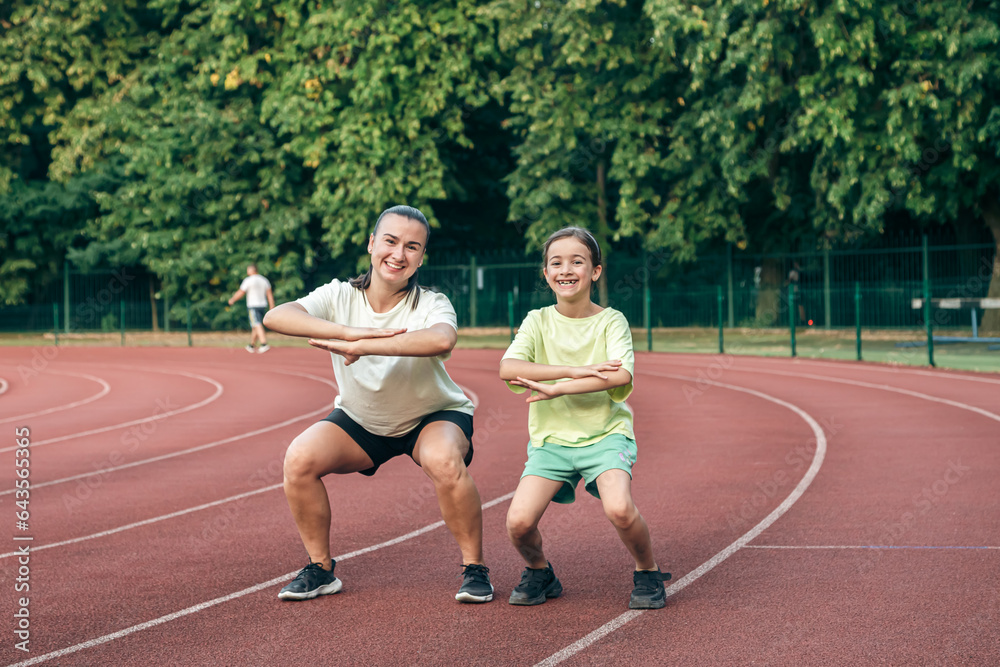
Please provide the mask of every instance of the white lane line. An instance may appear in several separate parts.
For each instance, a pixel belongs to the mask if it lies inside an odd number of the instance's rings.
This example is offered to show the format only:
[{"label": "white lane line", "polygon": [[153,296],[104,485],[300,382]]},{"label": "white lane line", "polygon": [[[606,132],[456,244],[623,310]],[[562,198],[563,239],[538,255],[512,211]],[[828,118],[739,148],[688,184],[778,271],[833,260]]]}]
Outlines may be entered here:
[{"label": "white lane line", "polygon": [[[895,374],[904,374],[917,375],[942,379],[977,382],[991,384],[1000,384],[1000,379],[989,377],[957,374],[957,371],[951,372],[947,369],[933,370],[924,370],[907,366],[887,366],[873,362],[863,362],[847,361],[843,363],[837,363],[814,359],[805,359],[798,357],[794,359],[785,359],[773,357],[764,357],[726,353],[721,355],[670,353],[672,358],[663,360],[671,362],[686,362],[682,365],[689,366],[696,364],[680,357],[693,358],[699,356],[711,358],[723,356],[735,359],[783,361],[795,366],[802,365],[810,365],[849,371],[877,372]],[[655,356],[660,356],[669,353],[651,353]]]},{"label": "white lane line", "polygon": [[747,545],[746,548],[755,549],[794,550],[808,550],[812,549],[819,550],[861,549],[890,550],[1000,550],[1000,546],[960,546],[956,545],[950,546],[920,545]]},{"label": "white lane line", "polygon": [[[204,602],[158,618],[112,633],[24,661],[16,663],[10,667],[24,667],[45,662],[104,644],[123,637],[199,612],[217,605],[255,593],[280,584],[297,574],[296,570],[242,590]],[[385,542],[333,557],[338,561],[342,561],[402,543],[444,526],[444,521],[439,521]],[[512,492],[483,504],[483,510],[508,500],[513,496]]]},{"label": "white lane line", "polygon": [[[213,379],[196,374],[182,371],[155,371],[184,376],[204,381],[215,386],[216,390],[211,396],[197,403],[177,409],[158,413],[148,417],[99,428],[40,441],[32,443],[32,449],[36,449],[40,446],[64,441],[85,436],[121,429],[126,427],[155,421],[203,407],[217,400],[222,394],[224,390],[222,385]],[[0,449],[0,453],[14,450],[14,447]]]},{"label": "white lane line", "polygon": [[[88,472],[50,481],[32,484],[31,488],[36,489],[95,476],[108,474],[115,471],[131,468],[180,456],[201,451],[241,439],[258,435],[287,426],[291,424],[324,411],[328,414],[334,405],[332,401],[318,410],[312,410],[279,423],[190,448],[116,466],[111,466]],[[327,379],[309,374],[277,371],[311,379],[336,387],[335,383]],[[0,491],[0,496],[7,495],[14,493],[15,489]]]},{"label": "white lane line", "polygon": [[[654,376],[686,381],[698,381],[749,394],[788,408],[805,421],[813,431],[817,443],[812,463],[791,493],[765,518],[731,544],[666,589],[667,597],[674,595],[720,564],[755,538],[791,508],[794,503],[801,497],[817,475],[825,457],[827,445],[825,434],[815,419],[799,407],[770,395],[743,387],[671,374],[646,371],[639,371],[640,376]],[[535,667],[548,667],[564,661],[643,614],[645,610],[629,610],[580,639],[538,663]]]},{"label": "white lane line", "polygon": [[87,398],[43,410],[7,418],[0,419],[0,423],[5,423],[44,415],[81,406],[99,399],[106,395],[110,392],[111,387],[105,380],[88,374],[56,371],[48,371],[53,374],[84,378],[95,382],[101,385],[102,389],[97,393]]},{"label": "white lane line", "polygon": [[[735,372],[773,375],[806,379],[850,385],[896,393],[946,405],[973,412],[992,420],[1000,422],[1000,415],[978,407],[955,401],[889,385],[869,383],[863,381],[817,375],[806,373],[796,373],[788,371],[766,370],[757,368],[751,369],[742,369],[734,366],[727,369]],[[696,380],[701,383],[705,380]]]},{"label": "white lane line", "polygon": [[0,377],[0,395],[1,395],[7,391],[9,387],[9,383],[4,379]]},{"label": "white lane line", "polygon": [[[207,509],[269,491],[282,488],[282,484],[274,485],[196,506],[144,520],[105,530],[97,533],[39,546],[32,545],[30,551],[35,552],[86,541],[114,534],[192,513],[201,510]],[[12,557],[21,552],[0,553],[0,559]]]}]

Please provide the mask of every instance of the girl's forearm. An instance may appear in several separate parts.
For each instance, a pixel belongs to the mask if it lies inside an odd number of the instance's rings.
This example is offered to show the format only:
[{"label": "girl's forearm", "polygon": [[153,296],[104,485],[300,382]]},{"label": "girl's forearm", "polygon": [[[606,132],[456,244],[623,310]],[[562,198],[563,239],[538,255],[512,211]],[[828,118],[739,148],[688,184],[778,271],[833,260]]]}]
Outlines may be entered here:
[{"label": "girl's forearm", "polygon": [[503,359],[500,365],[500,379],[509,381],[520,377],[535,381],[543,381],[564,379],[570,376],[571,367],[541,364],[515,359]]},{"label": "girl's forearm", "polygon": [[619,369],[618,370],[605,372],[607,379],[603,379],[596,377],[588,377],[569,380],[555,384],[561,395],[581,394],[605,391],[628,384],[633,380],[631,375],[627,370]]}]

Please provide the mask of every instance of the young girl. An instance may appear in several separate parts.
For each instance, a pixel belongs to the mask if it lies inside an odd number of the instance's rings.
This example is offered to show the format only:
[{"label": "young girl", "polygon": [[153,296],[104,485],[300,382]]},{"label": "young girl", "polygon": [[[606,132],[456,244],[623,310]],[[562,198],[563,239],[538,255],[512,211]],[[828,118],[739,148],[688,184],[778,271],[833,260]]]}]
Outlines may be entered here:
[{"label": "young girl", "polygon": [[528,460],[507,514],[507,534],[528,565],[508,601],[514,605],[537,605],[562,594],[562,588],[544,554],[538,524],[549,502],[570,503],[575,500],[575,487],[582,477],[587,491],[601,500],[605,513],[635,561],[630,609],[651,609],[665,606],[664,580],[670,578],[669,573],[661,573],[653,557],[649,531],[631,496],[631,469],[637,457],[630,411],[624,402],[632,390],[633,353],[629,325],[621,312],[591,302],[591,287],[602,273],[600,247],[594,237],[583,228],[569,227],[553,233],[544,244],[544,277],[558,299],[556,305],[529,312],[500,363],[500,376],[516,394],[530,389]]},{"label": "young girl", "polygon": [[334,576],[330,545],[331,508],[322,477],[332,473],[373,475],[381,464],[396,456],[408,455],[433,482],[443,519],[461,548],[464,572],[463,583],[455,599],[465,602],[489,602],[494,595],[482,554],[482,516],[479,492],[467,469],[473,455],[473,405],[445,371],[444,364],[457,340],[457,322],[454,308],[445,296],[418,287],[415,273],[421,265],[431,229],[421,211],[407,206],[395,206],[381,213],[368,242],[371,264],[367,273],[348,282],[335,280],[297,301],[280,305],[266,314],[263,324],[278,333],[309,338],[310,345],[330,351],[339,392],[333,412],[298,436],[288,448],[284,463],[284,490],[310,562],[279,594],[281,599],[301,600],[338,592],[342,583]]}]

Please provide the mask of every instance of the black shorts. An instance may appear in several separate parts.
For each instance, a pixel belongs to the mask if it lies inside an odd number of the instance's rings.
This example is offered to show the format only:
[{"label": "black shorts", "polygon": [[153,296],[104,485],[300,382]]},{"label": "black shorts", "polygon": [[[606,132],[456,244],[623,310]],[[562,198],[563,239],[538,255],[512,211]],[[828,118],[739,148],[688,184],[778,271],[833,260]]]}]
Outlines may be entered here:
[{"label": "black shorts", "polygon": [[466,467],[471,463],[473,456],[472,438],[473,434],[473,420],[472,415],[456,411],[439,411],[426,415],[413,430],[402,436],[394,437],[372,434],[346,414],[343,410],[337,408],[322,420],[338,425],[350,436],[373,461],[374,466],[359,472],[367,476],[372,476],[382,464],[397,456],[406,455],[411,457],[417,440],[423,428],[432,422],[447,421],[459,426],[469,441],[469,448],[464,460]]}]

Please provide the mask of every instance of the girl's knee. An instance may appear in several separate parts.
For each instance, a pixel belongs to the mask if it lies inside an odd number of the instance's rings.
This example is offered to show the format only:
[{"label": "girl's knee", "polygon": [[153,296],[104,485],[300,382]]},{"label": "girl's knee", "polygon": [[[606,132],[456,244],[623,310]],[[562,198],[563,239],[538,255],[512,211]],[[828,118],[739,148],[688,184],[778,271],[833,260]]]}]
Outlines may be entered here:
[{"label": "girl's knee", "polygon": [[506,520],[506,526],[509,537],[513,540],[518,540],[530,533],[536,528],[537,523],[532,521],[529,516],[517,513],[508,512]]},{"label": "girl's knee", "polygon": [[605,515],[613,525],[617,528],[625,529],[631,526],[639,517],[639,513],[634,504],[630,501],[623,501],[619,502],[605,502],[604,507]]}]

